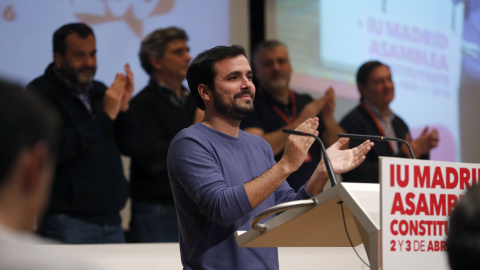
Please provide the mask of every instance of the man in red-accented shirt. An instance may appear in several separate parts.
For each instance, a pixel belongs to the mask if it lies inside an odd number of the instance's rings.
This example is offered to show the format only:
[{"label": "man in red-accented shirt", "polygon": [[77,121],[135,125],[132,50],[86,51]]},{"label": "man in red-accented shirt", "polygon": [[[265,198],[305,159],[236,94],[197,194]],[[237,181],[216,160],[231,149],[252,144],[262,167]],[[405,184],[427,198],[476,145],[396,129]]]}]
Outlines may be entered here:
[{"label": "man in red-accented shirt", "polygon": [[[241,122],[241,128],[250,133],[262,136],[270,145],[277,161],[282,157],[288,135],[283,133],[281,129],[293,129],[310,117],[319,117],[319,135],[326,147],[332,145],[338,138],[337,133],[344,132],[333,117],[335,106],[334,92],[332,88],[327,89],[324,97],[314,100],[308,95],[294,92],[289,85],[292,69],[288,54],[287,46],[281,42],[274,40],[267,40],[257,45],[253,52],[254,74],[259,84],[256,98],[254,103],[255,107],[255,112]],[[312,174],[319,161],[320,146],[316,142],[311,148],[307,158],[299,169],[288,177],[287,181],[294,190],[298,190]]]},{"label": "man in red-accented shirt", "polygon": [[[438,145],[439,138],[437,130],[426,127],[417,139],[411,140],[409,129],[406,123],[390,109],[389,104],[394,100],[394,84],[390,68],[386,65],[378,61],[370,61],[363,64],[357,72],[356,78],[357,84],[361,97],[360,104],[345,116],[340,123],[347,133],[372,135],[392,137],[403,139],[407,141],[411,146],[415,156],[424,159],[428,159],[430,150]],[[411,157],[408,148],[404,145],[398,142],[385,142],[383,143],[377,143],[375,147],[367,154],[365,162],[357,168],[349,172],[342,175],[343,181],[354,182],[366,182],[379,183],[378,156]],[[351,140],[349,144],[353,147],[359,144],[359,141]]]}]

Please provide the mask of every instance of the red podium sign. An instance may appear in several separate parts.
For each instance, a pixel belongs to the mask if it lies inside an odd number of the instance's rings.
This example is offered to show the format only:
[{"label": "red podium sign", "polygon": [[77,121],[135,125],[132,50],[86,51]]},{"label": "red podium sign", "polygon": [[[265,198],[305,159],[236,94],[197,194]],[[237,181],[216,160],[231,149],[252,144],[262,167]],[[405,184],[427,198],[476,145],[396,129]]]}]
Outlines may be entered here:
[{"label": "red podium sign", "polygon": [[446,251],[446,240],[448,233],[448,218],[453,208],[466,190],[480,179],[480,164],[446,162],[380,157],[381,203],[381,247],[382,269],[442,269],[449,270]]}]

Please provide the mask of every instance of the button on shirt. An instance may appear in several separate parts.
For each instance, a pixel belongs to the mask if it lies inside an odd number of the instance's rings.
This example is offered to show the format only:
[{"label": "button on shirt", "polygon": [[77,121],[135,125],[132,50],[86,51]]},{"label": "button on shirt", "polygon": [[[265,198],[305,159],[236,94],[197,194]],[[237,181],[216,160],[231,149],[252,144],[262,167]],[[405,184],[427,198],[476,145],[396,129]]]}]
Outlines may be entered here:
[{"label": "button on shirt", "polygon": [[[187,100],[188,97],[190,93],[187,89],[182,86],[181,91],[181,96],[182,97],[178,98],[173,89],[172,89],[167,85],[165,83],[159,82],[158,85],[162,87],[158,87],[159,90],[171,103],[180,108],[184,108],[186,104]],[[152,80],[151,83],[153,83]]]}]

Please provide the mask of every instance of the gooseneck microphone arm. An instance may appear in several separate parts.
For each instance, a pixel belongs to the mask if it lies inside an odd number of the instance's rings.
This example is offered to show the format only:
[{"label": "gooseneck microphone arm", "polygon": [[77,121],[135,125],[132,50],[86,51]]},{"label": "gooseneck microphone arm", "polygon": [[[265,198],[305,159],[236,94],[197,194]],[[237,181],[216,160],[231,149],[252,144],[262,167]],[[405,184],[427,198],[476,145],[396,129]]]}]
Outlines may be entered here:
[{"label": "gooseneck microphone arm", "polygon": [[377,141],[393,141],[400,142],[406,145],[408,148],[412,158],[416,160],[416,158],[411,147],[405,140],[397,138],[380,136],[372,135],[352,134],[339,133],[337,137],[344,137],[352,139],[364,140]]},{"label": "gooseneck microphone arm", "polygon": [[310,133],[306,133],[294,130],[282,129],[282,132],[288,134],[303,136],[307,136],[315,138],[320,144],[321,148],[321,151],[324,157],[324,161],[326,166],[327,172],[329,176],[331,184],[332,187],[336,185],[337,181],[334,172],[329,158],[326,152],[326,150],[322,141],[319,137],[315,135]]}]

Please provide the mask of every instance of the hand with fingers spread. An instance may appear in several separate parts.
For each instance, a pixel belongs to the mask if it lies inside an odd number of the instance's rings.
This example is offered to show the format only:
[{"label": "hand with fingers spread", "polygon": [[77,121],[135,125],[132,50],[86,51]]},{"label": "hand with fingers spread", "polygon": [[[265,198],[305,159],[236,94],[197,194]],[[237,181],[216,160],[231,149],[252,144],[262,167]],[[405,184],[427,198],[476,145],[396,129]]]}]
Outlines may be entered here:
[{"label": "hand with fingers spread", "polygon": [[[347,138],[340,138],[336,143],[329,147],[326,151],[332,165],[333,170],[335,174],[339,174],[347,172],[357,167],[365,160],[365,156],[370,150],[374,143],[368,140],[353,149],[341,150],[344,145],[348,143],[349,139]],[[307,184],[306,189],[310,194],[315,195],[322,191],[328,179],[328,174],[323,157],[322,160],[317,167],[317,168]]]},{"label": "hand with fingers spread", "polygon": [[120,111],[122,103],[122,99],[124,95],[125,89],[125,84],[126,82],[124,74],[117,73],[114,81],[111,85],[106,91],[104,97],[103,103],[104,107],[104,112],[114,121],[118,115]]},{"label": "hand with fingers spread", "polygon": [[126,63],[124,67],[125,69],[125,89],[121,102],[121,106],[120,110],[123,112],[127,111],[129,108],[129,103],[134,91],[134,81],[133,74],[128,63]]},{"label": "hand with fingers spread", "polygon": [[[302,136],[293,135],[289,136],[286,144],[284,153],[279,163],[285,166],[290,172],[296,171],[300,167],[307,156],[309,149],[314,142],[315,138],[307,136]],[[318,131],[316,130],[318,126],[318,118],[310,118],[305,121],[296,128],[295,130],[307,133],[318,135]]]},{"label": "hand with fingers spread", "polygon": [[329,157],[335,174],[341,174],[349,171],[355,168],[361,164],[365,160],[365,156],[370,150],[374,143],[368,140],[364,142],[358,146],[354,148],[344,150],[340,150],[342,146],[348,142],[349,138],[340,138],[338,141],[326,150],[327,154]]}]

